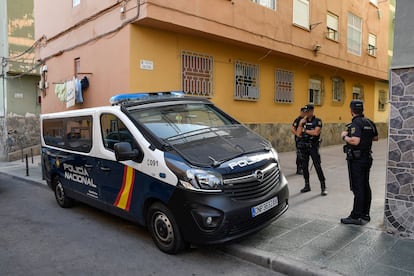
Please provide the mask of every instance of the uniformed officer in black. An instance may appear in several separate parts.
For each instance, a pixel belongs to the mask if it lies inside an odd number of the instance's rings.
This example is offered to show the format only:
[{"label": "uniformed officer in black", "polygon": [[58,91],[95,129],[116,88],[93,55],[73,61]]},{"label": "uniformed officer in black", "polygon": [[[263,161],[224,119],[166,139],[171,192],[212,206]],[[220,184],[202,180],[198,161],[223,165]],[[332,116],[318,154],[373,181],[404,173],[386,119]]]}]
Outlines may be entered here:
[{"label": "uniformed officer in black", "polygon": [[314,116],[314,105],[309,104],[304,107],[305,117],[300,120],[297,130],[296,134],[299,138],[297,145],[299,150],[299,153],[301,161],[301,165],[305,182],[305,187],[300,191],[303,193],[308,192],[311,190],[309,182],[309,160],[311,156],[321,187],[321,195],[326,197],[327,191],[325,181],[325,177],[321,165],[321,160],[319,152],[320,139],[320,135],[322,127],[322,120]]},{"label": "uniformed officer in black", "polygon": [[300,138],[296,135],[297,129],[299,125],[300,120],[305,117],[305,112],[306,110],[303,106],[300,110],[300,114],[299,115],[293,122],[291,126],[291,131],[294,135],[296,151],[296,174],[302,175],[303,173],[303,171],[301,167],[301,163],[299,150],[297,145]]},{"label": "uniformed officer in black", "polygon": [[348,125],[348,129],[341,134],[342,138],[346,143],[344,150],[345,151],[348,164],[350,187],[354,195],[354,200],[352,212],[348,217],[340,219],[342,224],[352,224],[361,225],[370,221],[370,210],[372,195],[369,180],[369,175],[373,160],[371,153],[372,142],[378,140],[378,134],[376,126],[373,122],[364,116],[363,111],[364,109],[363,102],[359,100],[351,100],[350,107],[352,118],[352,123]]}]

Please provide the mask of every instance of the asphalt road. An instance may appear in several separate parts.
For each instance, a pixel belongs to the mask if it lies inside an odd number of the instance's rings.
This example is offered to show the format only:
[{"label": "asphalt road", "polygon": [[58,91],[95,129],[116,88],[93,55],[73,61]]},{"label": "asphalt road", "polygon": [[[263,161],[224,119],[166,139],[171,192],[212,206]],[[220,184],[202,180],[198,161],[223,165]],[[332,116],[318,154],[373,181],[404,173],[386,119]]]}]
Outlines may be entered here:
[{"label": "asphalt road", "polygon": [[32,184],[15,179],[5,175],[0,175],[0,275],[160,275],[189,275],[193,276],[202,275],[281,275],[264,268],[225,254],[212,248],[197,248],[188,250],[181,254],[172,256],[159,251],[153,243],[146,229],[119,218],[82,204],[78,204],[70,209],[60,208],[55,201],[53,192],[44,186]]}]

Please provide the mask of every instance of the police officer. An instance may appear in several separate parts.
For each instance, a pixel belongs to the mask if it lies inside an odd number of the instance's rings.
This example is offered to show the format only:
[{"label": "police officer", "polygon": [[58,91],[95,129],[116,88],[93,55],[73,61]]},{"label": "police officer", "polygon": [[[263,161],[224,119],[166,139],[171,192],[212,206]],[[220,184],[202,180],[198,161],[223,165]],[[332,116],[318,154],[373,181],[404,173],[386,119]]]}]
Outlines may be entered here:
[{"label": "police officer", "polygon": [[305,112],[305,117],[300,120],[296,133],[299,138],[297,145],[298,147],[305,184],[304,188],[301,189],[301,193],[309,192],[311,190],[309,182],[309,161],[310,157],[311,157],[320,182],[321,188],[321,195],[326,197],[327,193],[325,182],[325,177],[321,165],[321,160],[319,152],[320,139],[320,135],[322,126],[322,120],[314,116],[314,106],[308,103],[303,109]]},{"label": "police officer", "polygon": [[299,157],[300,155],[298,148],[298,142],[300,138],[296,135],[297,129],[299,125],[300,120],[305,117],[305,112],[306,110],[303,106],[300,110],[300,114],[299,115],[293,122],[291,126],[291,131],[294,135],[296,150],[297,155],[296,158],[296,165],[297,171],[296,169],[296,174],[302,175],[303,173],[303,171],[301,167],[301,161]]},{"label": "police officer", "polygon": [[350,104],[350,109],[352,117],[352,121],[347,130],[341,133],[342,138],[346,143],[344,150],[347,156],[348,167],[349,175],[350,187],[354,195],[354,200],[352,212],[348,217],[340,219],[342,224],[349,224],[361,225],[370,221],[370,208],[372,196],[369,180],[370,169],[373,161],[371,153],[372,141],[378,141],[378,134],[376,126],[372,121],[364,116],[363,111],[364,109],[363,102],[359,100],[352,100]]}]

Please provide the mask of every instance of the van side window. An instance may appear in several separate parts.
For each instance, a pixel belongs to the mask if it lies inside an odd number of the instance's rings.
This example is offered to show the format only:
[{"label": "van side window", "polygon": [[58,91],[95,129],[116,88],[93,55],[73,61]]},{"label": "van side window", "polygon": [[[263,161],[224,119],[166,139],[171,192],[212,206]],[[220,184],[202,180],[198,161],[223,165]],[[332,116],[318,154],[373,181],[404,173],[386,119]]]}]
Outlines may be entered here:
[{"label": "van side window", "polygon": [[83,152],[89,152],[92,147],[92,116],[82,116],[80,117],[75,117],[56,119],[47,119],[43,121],[43,135],[45,144],[65,149]]},{"label": "van side window", "polygon": [[105,148],[112,150],[114,149],[114,145],[119,142],[128,142],[131,144],[132,148],[136,148],[136,144],[131,133],[130,132],[119,118],[112,114],[102,114],[100,119],[102,137]]}]

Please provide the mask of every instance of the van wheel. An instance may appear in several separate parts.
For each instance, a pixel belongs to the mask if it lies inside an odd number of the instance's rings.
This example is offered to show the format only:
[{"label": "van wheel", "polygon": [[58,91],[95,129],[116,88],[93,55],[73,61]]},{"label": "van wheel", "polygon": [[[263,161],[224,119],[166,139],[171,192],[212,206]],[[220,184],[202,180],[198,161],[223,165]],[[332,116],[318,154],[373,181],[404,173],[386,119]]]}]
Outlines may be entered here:
[{"label": "van wheel", "polygon": [[156,246],[162,251],[169,254],[175,254],[182,250],[185,246],[180,233],[179,228],[172,214],[169,209],[160,203],[154,203],[149,209],[148,214],[148,218],[147,220],[149,231]]},{"label": "van wheel", "polygon": [[63,186],[58,177],[56,177],[55,176],[53,185],[54,189],[54,192],[56,200],[60,207],[64,208],[68,208],[73,206],[74,202],[74,200],[66,196]]}]

